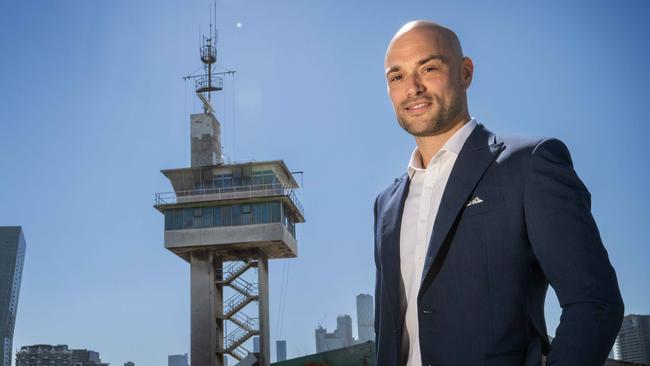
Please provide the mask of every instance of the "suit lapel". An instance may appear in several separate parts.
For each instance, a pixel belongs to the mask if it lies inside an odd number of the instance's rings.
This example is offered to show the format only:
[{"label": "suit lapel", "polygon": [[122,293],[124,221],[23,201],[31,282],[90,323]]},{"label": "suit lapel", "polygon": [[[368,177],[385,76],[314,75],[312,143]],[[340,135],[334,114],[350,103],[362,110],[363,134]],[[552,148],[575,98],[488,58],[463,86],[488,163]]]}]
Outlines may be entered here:
[{"label": "suit lapel", "polygon": [[382,236],[380,246],[383,266],[382,271],[385,284],[390,290],[385,293],[390,296],[389,303],[396,322],[395,326],[398,331],[401,329],[401,318],[400,314],[401,310],[400,299],[401,295],[400,290],[401,273],[400,270],[400,236],[402,216],[403,210],[409,187],[409,180],[406,174],[397,179],[389,200],[384,209],[384,215],[381,228]]},{"label": "suit lapel", "polygon": [[461,211],[465,206],[471,194],[487,168],[503,149],[503,143],[497,143],[494,135],[481,124],[478,124],[465,142],[457,158],[446,185],[436,217],[425,260],[421,281],[420,294],[425,283],[432,275],[431,268],[437,257],[444,241]]}]

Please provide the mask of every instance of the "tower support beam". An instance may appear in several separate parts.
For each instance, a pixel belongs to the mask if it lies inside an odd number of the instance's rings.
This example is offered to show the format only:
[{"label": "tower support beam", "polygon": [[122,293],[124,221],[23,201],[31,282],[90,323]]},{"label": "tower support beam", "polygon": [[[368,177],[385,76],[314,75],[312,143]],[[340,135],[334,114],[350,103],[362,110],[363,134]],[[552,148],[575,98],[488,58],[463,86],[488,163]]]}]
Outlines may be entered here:
[{"label": "tower support beam", "polygon": [[269,301],[268,261],[268,256],[261,250],[258,252],[260,253],[258,263],[258,275],[259,297],[258,301],[259,315],[260,344],[259,365],[262,366],[270,366],[270,350]]},{"label": "tower support beam", "polygon": [[217,287],[217,269],[222,267],[222,260],[215,256],[213,252],[202,250],[191,253],[191,327],[191,365],[223,366],[223,355],[217,355],[217,350],[223,343],[223,322],[217,320],[217,315],[222,311],[223,297],[222,289]]}]

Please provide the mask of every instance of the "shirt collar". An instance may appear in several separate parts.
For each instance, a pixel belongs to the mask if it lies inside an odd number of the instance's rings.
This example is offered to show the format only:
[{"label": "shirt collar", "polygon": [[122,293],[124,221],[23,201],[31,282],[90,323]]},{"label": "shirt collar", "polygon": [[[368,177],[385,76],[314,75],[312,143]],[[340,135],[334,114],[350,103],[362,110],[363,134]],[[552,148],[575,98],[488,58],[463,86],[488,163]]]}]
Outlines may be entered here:
[{"label": "shirt collar", "polygon": [[[460,152],[465,142],[478,123],[475,118],[471,118],[468,122],[452,135],[446,142],[440,150],[433,158],[444,152],[448,152],[457,156]],[[409,178],[412,178],[416,171],[423,171],[426,169],[422,165],[422,160],[420,152],[417,146],[416,146],[412,153],[408,166],[408,172]],[[432,158],[429,164],[435,160]]]}]

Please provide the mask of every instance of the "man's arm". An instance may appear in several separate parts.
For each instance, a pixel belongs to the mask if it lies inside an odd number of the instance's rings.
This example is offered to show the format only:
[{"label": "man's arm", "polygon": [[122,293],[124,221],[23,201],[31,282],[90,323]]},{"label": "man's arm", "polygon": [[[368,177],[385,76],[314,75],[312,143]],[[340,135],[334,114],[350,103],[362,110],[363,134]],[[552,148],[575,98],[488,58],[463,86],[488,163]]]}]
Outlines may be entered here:
[{"label": "man's arm", "polygon": [[524,208],[529,239],[534,253],[548,281],[555,291],[563,310],[548,359],[548,365],[587,366],[603,365],[620,328],[624,307],[614,270],[611,265],[590,210],[591,195],[575,173],[568,148],[558,139],[547,139],[537,144],[532,154],[524,194]]}]

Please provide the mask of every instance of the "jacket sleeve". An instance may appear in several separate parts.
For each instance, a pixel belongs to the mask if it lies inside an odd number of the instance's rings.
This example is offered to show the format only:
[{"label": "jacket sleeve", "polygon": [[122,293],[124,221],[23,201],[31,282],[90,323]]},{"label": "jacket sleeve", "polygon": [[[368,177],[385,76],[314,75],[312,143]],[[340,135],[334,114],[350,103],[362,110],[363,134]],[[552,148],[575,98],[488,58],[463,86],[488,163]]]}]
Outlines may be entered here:
[{"label": "jacket sleeve", "polygon": [[580,366],[603,365],[620,328],[624,310],[615,272],[610,263],[591,212],[591,195],[574,171],[569,151],[563,143],[556,139],[548,139],[539,143],[533,150],[524,190],[524,207],[528,236],[534,253],[548,281],[557,294],[562,310],[560,322],[548,356],[548,365]]}]

